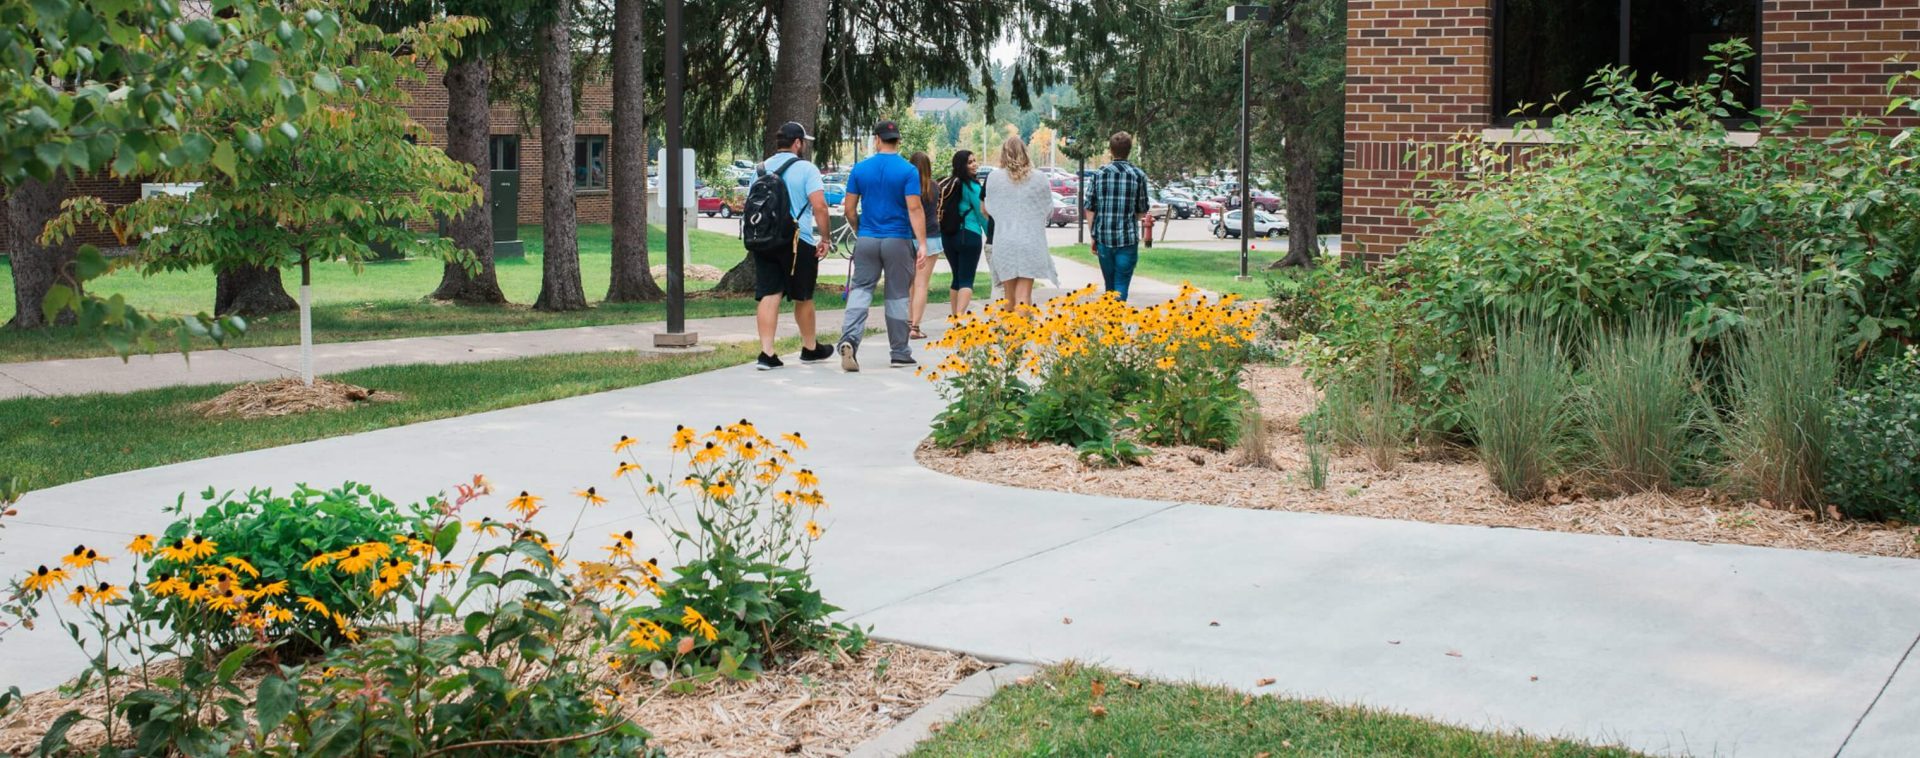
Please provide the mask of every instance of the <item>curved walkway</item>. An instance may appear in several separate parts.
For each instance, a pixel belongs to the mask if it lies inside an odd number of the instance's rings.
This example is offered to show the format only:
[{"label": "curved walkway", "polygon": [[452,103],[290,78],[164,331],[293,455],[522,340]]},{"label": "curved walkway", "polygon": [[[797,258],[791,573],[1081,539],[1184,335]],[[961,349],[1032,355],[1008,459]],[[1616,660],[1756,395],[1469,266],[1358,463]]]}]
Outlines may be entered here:
[{"label": "curved walkway", "polygon": [[[560,505],[580,486],[612,488],[610,443],[622,434],[636,435],[655,457],[678,422],[700,427],[747,417],[769,431],[800,430],[813,445],[802,460],[821,474],[831,506],[817,569],[827,597],[882,637],[1006,659],[1096,661],[1137,672],[1402,710],[1463,725],[1618,742],[1656,753],[1759,756],[1909,756],[1920,742],[1920,660],[1901,665],[1920,636],[1920,561],[1249,510],[1020,490],[951,478],[917,466],[911,454],[941,403],[925,382],[908,372],[873,369],[850,376],[824,364],[757,373],[745,367],[619,391],[104,477],[30,494],[0,536],[0,575],[17,576],[83,542],[120,552],[131,533],[160,530],[176,493],[215,489],[365,481],[395,500],[414,501],[484,471],[505,491],[531,490]],[[49,623],[0,641],[0,682],[42,689],[78,672],[83,660]],[[588,513],[582,540],[644,524],[630,498]],[[542,516],[563,531],[575,514],[562,504]],[[503,513],[504,497],[494,497],[482,512]]]}]

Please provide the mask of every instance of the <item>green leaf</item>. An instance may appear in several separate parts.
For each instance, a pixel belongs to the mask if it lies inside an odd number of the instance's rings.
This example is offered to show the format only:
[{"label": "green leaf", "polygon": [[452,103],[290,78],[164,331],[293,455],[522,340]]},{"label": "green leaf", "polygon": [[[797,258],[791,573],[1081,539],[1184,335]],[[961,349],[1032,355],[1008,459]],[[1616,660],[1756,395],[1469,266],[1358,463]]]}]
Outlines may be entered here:
[{"label": "green leaf", "polygon": [[256,696],[256,715],[259,732],[263,734],[272,732],[292,713],[298,701],[297,685],[283,676],[269,676],[261,681]]},{"label": "green leaf", "polygon": [[221,139],[212,152],[211,161],[215,167],[230,178],[237,180],[237,157],[231,141]]},{"label": "green leaf", "polygon": [[39,753],[43,755],[52,755],[59,754],[67,745],[66,734],[72,726],[85,718],[84,714],[77,710],[73,710],[63,713],[52,722],[43,736],[40,744]]},{"label": "green leaf", "polygon": [[230,682],[234,676],[247,662],[251,658],[261,650],[258,646],[249,644],[242,646],[225,656],[217,668],[217,680],[223,683]]},{"label": "green leaf", "polygon": [[337,93],[340,85],[339,79],[333,72],[326,70],[315,71],[312,77],[313,87],[323,93],[331,95]]}]

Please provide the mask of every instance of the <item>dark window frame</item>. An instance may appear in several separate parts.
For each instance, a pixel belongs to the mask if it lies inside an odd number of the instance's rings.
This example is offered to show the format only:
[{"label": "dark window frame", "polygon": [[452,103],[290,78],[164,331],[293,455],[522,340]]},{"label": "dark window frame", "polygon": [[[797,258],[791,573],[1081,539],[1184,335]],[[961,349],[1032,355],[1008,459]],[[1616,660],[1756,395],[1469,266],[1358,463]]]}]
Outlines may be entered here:
[{"label": "dark window frame", "polygon": [[[608,146],[611,138],[607,135],[597,135],[575,134],[575,143],[574,188],[577,192],[594,193],[610,191]],[[593,181],[591,169],[591,153],[587,147],[596,142],[601,146],[599,152],[602,162],[602,171],[600,180],[597,184]],[[582,156],[586,156],[588,170],[584,175],[580,172]]]},{"label": "dark window frame", "polygon": [[[1509,0],[1495,0],[1492,9],[1490,36],[1492,48],[1491,62],[1492,66],[1490,96],[1491,125],[1495,127],[1511,127],[1527,121],[1537,121],[1544,125],[1551,125],[1552,117],[1518,117],[1510,114],[1515,104],[1505,102],[1504,18]],[[1750,61],[1751,72],[1747,79],[1751,92],[1749,107],[1755,109],[1761,108],[1765,17],[1767,0],[1750,0],[1754,7],[1754,29],[1748,40],[1755,54]],[[1631,34],[1632,0],[1618,0],[1619,20],[1616,32],[1618,38],[1615,65],[1631,66]],[[1741,114],[1728,119],[1732,123],[1744,123],[1753,119],[1749,115]],[[1575,87],[1584,87],[1585,79]]]},{"label": "dark window frame", "polygon": [[[519,171],[521,156],[521,147],[520,134],[491,134],[489,138],[489,169],[497,171]],[[500,147],[506,144],[510,144],[509,152]],[[502,156],[510,157],[511,161],[503,161]]]}]

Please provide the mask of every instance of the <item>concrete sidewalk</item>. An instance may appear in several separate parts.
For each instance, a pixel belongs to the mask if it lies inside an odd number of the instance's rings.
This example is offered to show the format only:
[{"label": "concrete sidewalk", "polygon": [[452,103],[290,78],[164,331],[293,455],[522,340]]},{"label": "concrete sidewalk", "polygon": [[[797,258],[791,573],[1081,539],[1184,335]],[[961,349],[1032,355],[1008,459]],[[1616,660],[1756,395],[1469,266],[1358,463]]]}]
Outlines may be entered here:
[{"label": "concrete sidewalk", "polygon": [[[893,369],[844,374],[826,364],[759,373],[744,367],[631,389],[104,477],[29,494],[0,539],[0,574],[18,576],[84,542],[119,554],[131,533],[159,530],[177,492],[364,481],[395,500],[416,501],[483,471],[505,491],[529,490],[559,504],[581,486],[612,489],[610,443],[624,433],[641,439],[653,470],[676,423],[702,428],[746,417],[768,431],[800,430],[813,445],[801,461],[821,473],[831,518],[816,567],[826,597],[882,637],[1018,660],[1082,659],[1146,674],[1400,710],[1461,725],[1614,742],[1660,754],[1768,756],[1912,756],[1920,739],[1920,662],[1904,662],[1920,635],[1920,561],[1796,551],[1261,511],[1021,490],[953,478],[921,468],[911,455],[941,403],[924,380]],[[5,639],[0,682],[37,690],[74,675],[84,663],[60,630],[49,624]],[[587,514],[582,540],[632,527],[646,535],[644,550],[662,549],[629,497]],[[544,526],[564,531],[575,512],[560,504],[542,516]],[[502,496],[465,515],[504,514]]]},{"label": "concrete sidewalk", "polygon": [[[194,351],[189,357],[174,353],[135,356],[125,362],[115,357],[0,363],[0,399],[128,392],[165,387],[262,381],[299,376],[299,347],[294,345]],[[316,344],[313,351],[317,374],[325,375],[385,365],[468,363],[566,353],[630,350],[665,353],[652,347],[654,334],[666,331],[664,321],[526,331],[465,334]],[[753,342],[758,338],[752,315],[688,320],[687,330],[698,333],[703,344]],[[1037,293],[1041,297],[1101,282],[1099,269],[1056,257],[1062,280],[1057,288]],[[1179,287],[1148,279],[1135,279],[1135,300],[1152,302],[1169,298]],[[832,310],[818,312],[819,329],[837,333],[844,311]],[[941,323],[949,312],[946,304],[930,302],[925,319],[929,325]],[[779,336],[798,336],[790,315],[781,316]],[[844,275],[846,260],[835,258],[822,271]],[[869,323],[880,325],[879,307],[874,307]],[[937,273],[933,286],[945,286],[943,273]],[[982,270],[981,284],[990,283],[990,275]]]}]

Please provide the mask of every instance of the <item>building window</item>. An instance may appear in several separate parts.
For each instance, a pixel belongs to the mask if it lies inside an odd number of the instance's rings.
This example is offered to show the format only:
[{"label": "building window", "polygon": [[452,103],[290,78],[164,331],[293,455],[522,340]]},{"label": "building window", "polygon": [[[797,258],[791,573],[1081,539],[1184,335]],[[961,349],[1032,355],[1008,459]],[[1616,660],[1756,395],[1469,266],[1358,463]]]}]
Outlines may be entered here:
[{"label": "building window", "polygon": [[[1587,78],[1604,66],[1625,65],[1634,70],[1642,87],[1648,86],[1655,75],[1668,81],[1697,82],[1710,72],[1705,60],[1711,46],[1738,37],[1747,39],[1756,52],[1760,49],[1761,0],[1497,0],[1495,14],[1495,116],[1508,121],[1525,104],[1536,108],[1560,95],[1563,109],[1570,110],[1585,102]],[[1749,59],[1735,94],[1751,108],[1757,106],[1757,59]]]},{"label": "building window", "polygon": [[607,189],[607,165],[606,154],[607,136],[581,136],[576,138],[574,158],[575,189],[594,190]]},{"label": "building window", "polygon": [[490,138],[490,169],[497,171],[519,171],[519,164],[520,142],[517,135],[495,135]]}]

